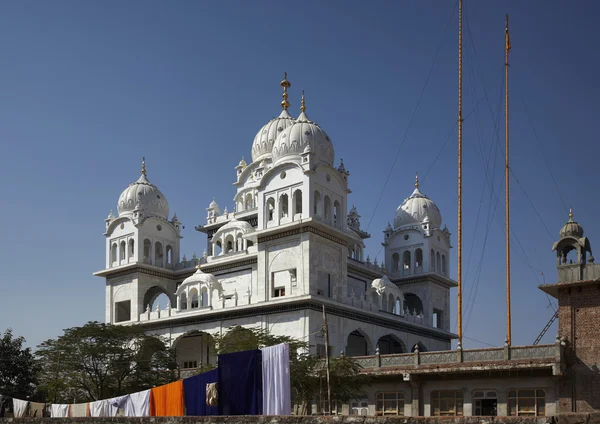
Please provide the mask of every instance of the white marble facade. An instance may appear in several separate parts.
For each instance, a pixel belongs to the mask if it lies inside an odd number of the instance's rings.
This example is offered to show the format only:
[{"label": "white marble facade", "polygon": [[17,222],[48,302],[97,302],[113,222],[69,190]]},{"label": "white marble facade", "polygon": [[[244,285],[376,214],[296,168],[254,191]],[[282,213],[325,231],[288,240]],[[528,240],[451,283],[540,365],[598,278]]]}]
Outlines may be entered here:
[{"label": "white marble facade", "polygon": [[[170,218],[167,199],[147,178],[144,162],[141,177],[125,189],[118,202],[118,217],[111,212],[106,221],[106,268],[94,274],[106,278],[106,322],[123,324],[140,323],[153,333],[163,335],[177,350],[181,367],[195,367],[215,359],[210,335],[225,332],[234,326],[267,328],[273,334],[287,335],[308,341],[313,352],[322,354],[324,350],[322,305],[327,306],[330,352],[357,356],[376,353],[397,353],[409,351],[418,343],[421,350],[446,350],[455,336],[450,332],[449,302],[450,290],[456,283],[449,278],[450,233],[442,224],[441,214],[436,205],[421,192],[417,180],[414,191],[399,207],[383,234],[384,262],[371,261],[364,251],[364,239],[371,237],[360,228],[360,216],[355,207],[348,208],[349,174],[342,161],[335,167],[333,143],[323,129],[307,117],[303,95],[301,113],[296,119],[288,113],[287,90],[289,83],[284,79],[283,112],[259,129],[252,146],[252,163],[242,159],[235,168],[234,209],[222,211],[214,199],[207,209],[206,223],[195,229],[208,235],[206,249],[202,258],[180,258],[180,239],[183,226],[175,214]],[[153,304],[162,293],[170,299],[166,308]]]}]

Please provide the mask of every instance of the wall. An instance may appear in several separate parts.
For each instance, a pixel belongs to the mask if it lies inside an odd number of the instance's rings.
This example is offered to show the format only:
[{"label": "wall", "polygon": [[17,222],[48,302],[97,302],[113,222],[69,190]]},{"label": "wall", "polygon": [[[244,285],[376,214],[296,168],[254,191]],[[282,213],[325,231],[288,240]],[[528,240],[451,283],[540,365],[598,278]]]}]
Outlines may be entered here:
[{"label": "wall", "polygon": [[577,415],[560,416],[555,419],[551,417],[539,417],[535,418],[517,417],[510,418],[502,417],[496,417],[492,420],[479,417],[416,418],[402,417],[373,417],[351,416],[279,416],[275,417],[269,416],[212,417],[208,418],[198,417],[164,417],[130,418],[121,417],[117,418],[64,418],[60,419],[38,418],[0,419],[0,424],[16,423],[29,424],[47,424],[59,422],[66,424],[94,423],[99,424],[141,424],[145,423],[160,424],[191,424],[200,423],[229,424],[243,424],[247,423],[264,424],[318,424],[323,423],[382,424],[400,423],[431,424],[446,423],[451,422],[455,424],[553,424],[557,422],[561,424],[600,424],[600,414],[587,415],[581,414]]},{"label": "wall", "polygon": [[[598,352],[600,352],[600,332],[598,332],[598,324],[600,320],[600,284],[591,284],[583,286],[559,289],[559,336],[567,338],[566,359],[568,365],[567,374],[560,387],[560,411],[585,412],[600,409],[600,373],[598,361]],[[577,399],[574,404],[573,399]]]}]

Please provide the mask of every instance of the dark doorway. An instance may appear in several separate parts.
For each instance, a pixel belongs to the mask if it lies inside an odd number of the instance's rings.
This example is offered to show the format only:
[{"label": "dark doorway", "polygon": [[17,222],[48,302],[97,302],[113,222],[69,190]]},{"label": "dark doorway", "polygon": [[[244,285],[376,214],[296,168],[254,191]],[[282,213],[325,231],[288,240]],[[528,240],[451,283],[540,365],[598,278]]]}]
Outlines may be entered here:
[{"label": "dark doorway", "polygon": [[497,416],[497,399],[482,399],[481,402],[481,415],[484,416]]}]

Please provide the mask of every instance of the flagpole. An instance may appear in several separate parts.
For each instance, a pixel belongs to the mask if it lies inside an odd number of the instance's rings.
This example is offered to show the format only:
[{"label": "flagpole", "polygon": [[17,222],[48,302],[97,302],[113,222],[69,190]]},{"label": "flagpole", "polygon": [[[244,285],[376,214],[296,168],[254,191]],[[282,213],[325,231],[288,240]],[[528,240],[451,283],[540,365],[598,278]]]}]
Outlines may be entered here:
[{"label": "flagpole", "polygon": [[508,15],[506,15],[505,40],[505,152],[506,156],[505,163],[505,208],[506,242],[506,289],[507,311],[507,334],[506,341],[509,346],[511,345],[511,282],[510,259],[510,218],[509,173],[510,169],[509,164],[509,79],[509,53],[511,46],[509,36]]}]

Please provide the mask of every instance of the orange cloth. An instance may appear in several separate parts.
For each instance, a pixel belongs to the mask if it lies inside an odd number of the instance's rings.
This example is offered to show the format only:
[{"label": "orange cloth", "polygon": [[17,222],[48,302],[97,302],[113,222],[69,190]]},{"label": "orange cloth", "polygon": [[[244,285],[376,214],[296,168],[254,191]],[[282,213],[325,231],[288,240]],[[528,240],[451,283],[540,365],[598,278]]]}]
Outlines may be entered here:
[{"label": "orange cloth", "polygon": [[151,388],[150,411],[150,416],[184,416],[184,406],[183,381],[180,380],[175,382],[155,388]]}]

